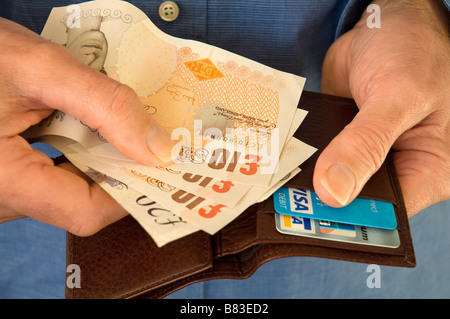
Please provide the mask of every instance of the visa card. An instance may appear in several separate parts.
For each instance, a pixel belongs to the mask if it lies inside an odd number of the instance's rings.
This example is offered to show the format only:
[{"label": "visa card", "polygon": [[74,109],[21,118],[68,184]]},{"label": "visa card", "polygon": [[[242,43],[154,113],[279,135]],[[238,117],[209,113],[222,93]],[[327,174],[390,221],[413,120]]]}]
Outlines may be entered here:
[{"label": "visa card", "polygon": [[276,229],[281,233],[289,235],[299,236],[329,240],[375,246],[394,248],[399,247],[400,243],[399,233],[397,229],[392,230],[351,225],[326,221],[315,220],[310,218],[288,215],[277,214],[275,214],[276,225]]},{"label": "visa card", "polygon": [[292,188],[282,187],[273,194],[275,211],[281,214],[304,217],[319,220],[369,227],[387,229],[395,229],[397,226],[397,222],[393,204],[388,202],[357,198],[351,203],[345,207],[339,208],[334,208],[326,205],[319,199],[314,191],[306,190],[298,188]]}]

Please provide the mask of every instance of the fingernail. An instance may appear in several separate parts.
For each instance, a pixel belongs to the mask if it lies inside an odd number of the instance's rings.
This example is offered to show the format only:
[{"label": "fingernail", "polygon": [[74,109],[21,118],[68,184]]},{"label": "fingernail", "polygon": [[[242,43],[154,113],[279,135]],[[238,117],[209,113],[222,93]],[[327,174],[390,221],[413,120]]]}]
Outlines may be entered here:
[{"label": "fingernail", "polygon": [[173,144],[170,134],[162,127],[158,124],[154,123],[149,130],[147,134],[147,143],[149,148],[152,152],[155,155],[162,161],[167,163],[172,160],[171,156],[171,152]]},{"label": "fingernail", "polygon": [[325,174],[320,180],[320,182],[324,188],[328,191],[331,196],[342,205],[344,206],[348,204],[356,185],[356,181],[355,177],[353,173],[345,164],[341,163],[335,163],[329,168]]}]

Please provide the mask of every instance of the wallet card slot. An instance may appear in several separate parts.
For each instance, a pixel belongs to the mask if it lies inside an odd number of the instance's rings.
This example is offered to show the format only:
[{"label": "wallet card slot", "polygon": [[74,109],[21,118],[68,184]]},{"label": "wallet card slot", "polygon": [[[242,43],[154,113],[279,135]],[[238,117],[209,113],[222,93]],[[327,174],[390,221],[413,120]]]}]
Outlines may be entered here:
[{"label": "wallet card slot", "polygon": [[[364,245],[355,243],[327,240],[309,237],[297,236],[280,233],[276,228],[275,217],[276,213],[272,205],[268,202],[259,206],[258,215],[258,242],[268,244],[281,244],[299,246],[305,245],[309,247],[309,251],[315,254],[314,256],[320,257],[320,250],[327,248],[328,258],[354,260],[354,261],[367,262],[361,257],[364,255],[370,256],[372,253],[372,261],[377,258],[377,255],[384,256],[380,259],[379,264],[393,265],[401,260],[401,262],[396,266],[415,267],[415,259],[412,244],[408,236],[409,230],[402,225],[399,230],[400,246],[393,248],[380,246]],[[370,258],[366,258],[368,263]],[[318,251],[314,252],[315,248]]]}]

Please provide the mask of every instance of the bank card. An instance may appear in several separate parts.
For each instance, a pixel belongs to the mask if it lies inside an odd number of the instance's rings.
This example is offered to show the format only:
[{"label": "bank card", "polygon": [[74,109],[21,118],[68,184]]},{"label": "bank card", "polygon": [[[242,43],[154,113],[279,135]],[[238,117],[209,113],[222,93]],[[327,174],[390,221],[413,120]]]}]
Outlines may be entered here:
[{"label": "bank card", "polygon": [[309,218],[289,215],[284,215],[276,213],[275,216],[277,230],[281,233],[289,235],[299,236],[329,240],[367,245],[394,248],[398,247],[400,244],[399,234],[397,229],[392,230],[345,224],[326,221],[317,220]]},{"label": "bank card", "polygon": [[314,191],[297,188],[291,188],[283,187],[276,191],[273,196],[275,209],[277,213],[283,214],[311,218],[313,219],[354,225],[394,230],[397,226],[397,222],[393,204],[388,202],[373,200],[369,199],[357,198],[351,203],[345,207],[339,208],[334,208],[326,205],[319,199]]}]

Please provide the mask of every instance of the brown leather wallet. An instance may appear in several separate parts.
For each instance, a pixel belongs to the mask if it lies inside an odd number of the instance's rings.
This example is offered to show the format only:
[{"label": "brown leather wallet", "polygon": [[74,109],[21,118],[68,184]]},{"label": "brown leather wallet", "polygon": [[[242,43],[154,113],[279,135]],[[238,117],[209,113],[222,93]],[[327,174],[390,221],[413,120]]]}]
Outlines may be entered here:
[{"label": "brown leather wallet", "polygon": [[[66,288],[66,298],[161,298],[188,285],[204,280],[225,278],[242,279],[251,276],[260,265],[273,259],[292,256],[311,256],[391,266],[414,267],[416,262],[407,216],[399,183],[389,154],[384,164],[368,182],[359,197],[387,201],[394,204],[397,220],[400,244],[397,248],[364,245],[281,234],[275,228],[275,212],[272,197],[249,208],[235,220],[213,236],[200,231],[158,248],[151,238],[132,217],[128,216],[104,229],[92,236],[83,238],[67,233],[67,264],[77,264],[81,271],[81,288]],[[310,111],[295,135],[299,139],[319,149],[310,159],[301,165],[302,171],[284,186],[312,189],[312,178],[315,163],[320,153],[332,139],[352,120],[358,110],[353,100],[310,92],[303,92],[298,107]]]}]

